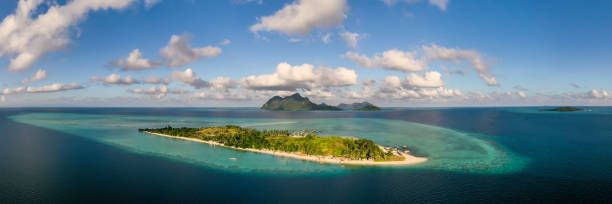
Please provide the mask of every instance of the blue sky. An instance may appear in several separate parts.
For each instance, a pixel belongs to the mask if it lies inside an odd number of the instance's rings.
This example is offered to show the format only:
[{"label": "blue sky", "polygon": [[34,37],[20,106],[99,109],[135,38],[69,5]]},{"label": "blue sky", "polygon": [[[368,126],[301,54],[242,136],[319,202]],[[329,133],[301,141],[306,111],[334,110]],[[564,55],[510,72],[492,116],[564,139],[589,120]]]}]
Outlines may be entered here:
[{"label": "blue sky", "polygon": [[[323,0],[258,1],[238,0],[219,1],[161,0],[112,0],[102,3],[81,0],[63,1],[0,1],[0,17],[4,19],[0,27],[1,106],[258,106],[271,96],[299,92],[318,102],[332,103],[369,100],[384,106],[484,106],[527,105],[610,105],[612,101],[611,89],[612,37],[612,1],[545,1],[369,0],[365,1]],[[140,65],[130,64],[126,58],[137,49],[141,52]],[[18,17],[18,3],[34,11],[24,17]],[[157,77],[165,83],[143,83],[147,77]],[[25,61],[15,62],[18,57],[32,53],[37,55]],[[55,9],[64,11],[58,16],[47,15]],[[120,81],[128,76],[135,79],[127,83]],[[123,65],[113,66],[119,60],[123,59]],[[161,54],[163,48],[168,48],[167,55]],[[50,19],[47,23],[35,24],[45,19]],[[180,42],[186,41],[187,48],[181,46]],[[180,62],[178,66],[169,66],[173,62]],[[172,35],[178,41],[171,43]],[[32,82],[22,83],[28,77]],[[18,19],[14,25],[8,21]]]}]

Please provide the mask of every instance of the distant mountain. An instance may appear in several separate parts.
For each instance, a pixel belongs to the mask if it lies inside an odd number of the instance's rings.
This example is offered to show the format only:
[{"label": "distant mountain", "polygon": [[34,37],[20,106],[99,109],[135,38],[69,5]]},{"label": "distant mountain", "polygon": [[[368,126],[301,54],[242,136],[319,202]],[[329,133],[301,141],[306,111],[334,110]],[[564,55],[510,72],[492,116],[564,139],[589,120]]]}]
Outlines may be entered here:
[{"label": "distant mountain", "polygon": [[359,103],[346,104],[342,103],[338,105],[338,108],[351,110],[370,111],[375,111],[380,110],[382,109],[368,102],[364,102],[366,101]]},{"label": "distant mountain", "polygon": [[275,96],[268,100],[261,108],[267,110],[275,110],[298,111],[321,110],[343,110],[334,106],[330,106],[323,103],[319,104],[312,103],[308,98],[302,96],[298,93],[285,97]]}]

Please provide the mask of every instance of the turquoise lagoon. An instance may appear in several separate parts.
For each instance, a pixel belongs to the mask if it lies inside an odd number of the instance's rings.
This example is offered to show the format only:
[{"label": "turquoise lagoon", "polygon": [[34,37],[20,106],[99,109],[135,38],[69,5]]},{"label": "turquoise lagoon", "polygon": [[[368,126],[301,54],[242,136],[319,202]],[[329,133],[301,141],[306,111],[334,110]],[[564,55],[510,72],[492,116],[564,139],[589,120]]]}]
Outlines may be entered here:
[{"label": "turquoise lagoon", "polygon": [[[129,151],[237,172],[283,173],[290,174],[345,173],[371,168],[389,168],[400,171],[414,169],[429,169],[486,174],[500,174],[518,172],[527,165],[529,160],[492,141],[494,136],[399,120],[364,118],[318,118],[292,119],[213,117],[157,116],[124,115],[116,114],[45,113],[28,113],[11,116],[12,119],[18,122],[59,131],[121,148]],[[320,131],[320,136],[341,136],[371,139],[379,144],[388,146],[407,145],[415,155],[429,158],[428,162],[416,165],[401,167],[361,167],[327,164],[230,149],[194,142],[161,137],[137,132],[137,128],[151,128],[169,125],[176,127],[196,127],[226,125],[229,124],[260,129],[286,129],[290,130],[313,129]]]}]

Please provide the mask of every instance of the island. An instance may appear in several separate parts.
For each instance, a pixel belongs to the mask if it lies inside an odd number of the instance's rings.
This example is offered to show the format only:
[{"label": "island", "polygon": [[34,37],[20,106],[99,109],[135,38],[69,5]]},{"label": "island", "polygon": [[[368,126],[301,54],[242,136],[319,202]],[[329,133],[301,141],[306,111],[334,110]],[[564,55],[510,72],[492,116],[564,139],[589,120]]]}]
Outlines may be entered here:
[{"label": "island", "polygon": [[328,137],[316,136],[313,130],[292,131],[284,130],[260,130],[230,125],[222,126],[194,128],[174,128],[170,126],[154,129],[139,129],[140,132],[167,137],[205,143],[235,149],[275,155],[280,156],[325,163],[349,165],[407,165],[419,163],[427,161],[427,158],[411,156],[407,150],[402,151],[396,148],[384,147],[375,144],[372,140],[332,136]]},{"label": "island", "polygon": [[359,103],[346,104],[342,103],[338,105],[339,108],[344,109],[362,111],[377,111],[382,109],[368,102],[364,102],[366,101]]},{"label": "island", "polygon": [[298,111],[321,110],[343,110],[334,106],[330,106],[323,103],[319,104],[312,103],[308,98],[302,96],[298,93],[285,97],[275,96],[268,100],[261,108],[267,110],[279,110]]},{"label": "island", "polygon": [[268,110],[293,111],[312,111],[321,110],[334,111],[347,110],[370,111],[374,111],[381,110],[380,108],[372,104],[367,102],[348,104],[341,103],[340,105],[336,106],[328,105],[324,103],[318,104],[312,103],[307,97],[303,97],[298,93],[285,97],[275,96],[269,99],[266,103],[262,105],[261,109]]},{"label": "island", "polygon": [[585,111],[585,109],[582,109],[574,107],[557,107],[559,108],[545,109],[541,109],[541,111],[549,111],[566,112],[581,111]]}]

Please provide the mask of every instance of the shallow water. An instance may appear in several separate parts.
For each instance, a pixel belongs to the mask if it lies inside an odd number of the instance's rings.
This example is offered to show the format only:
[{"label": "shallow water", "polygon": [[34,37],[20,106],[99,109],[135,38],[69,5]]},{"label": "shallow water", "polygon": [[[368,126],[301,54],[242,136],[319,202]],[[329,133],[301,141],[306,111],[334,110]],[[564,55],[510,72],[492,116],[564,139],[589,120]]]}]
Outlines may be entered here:
[{"label": "shallow water", "polygon": [[[332,111],[310,112],[272,112],[249,108],[44,108],[0,109],[0,203],[57,203],[76,202],[80,203],[149,202],[238,202],[257,203],[302,202],[310,203],[323,202],[375,203],[382,202],[443,202],[447,203],[468,202],[503,203],[531,202],[604,202],[612,199],[612,119],[612,107],[589,107],[594,111],[566,113],[542,113],[539,106],[513,108],[398,108],[375,112]],[[368,138],[385,145],[408,145],[415,154],[428,157],[432,160],[420,165],[405,167],[346,167],[238,151],[208,145],[138,133],[135,129],[145,127],[158,127],[169,125],[195,127],[213,125],[234,124],[256,128],[301,129],[310,128],[322,130],[320,134]]]},{"label": "shallow water", "polygon": [[331,164],[321,164],[314,162],[257,153],[235,150],[194,142],[156,136],[137,132],[138,128],[173,126],[178,127],[196,127],[225,125],[230,124],[261,129],[285,129],[289,130],[316,129],[321,136],[339,136],[371,139],[377,143],[385,146],[408,145],[416,155],[429,158],[428,162],[417,165],[401,167],[376,167],[380,168],[432,168],[446,170],[485,173],[505,173],[520,170],[525,164],[525,159],[519,157],[500,146],[484,139],[476,134],[458,131],[435,126],[395,120],[360,118],[321,118],[299,119],[243,118],[148,116],[115,115],[101,114],[44,113],[33,113],[13,116],[14,121],[61,131],[119,147],[136,152],[161,156],[202,165],[237,171],[287,173],[302,173],[345,172],[357,169]]}]

